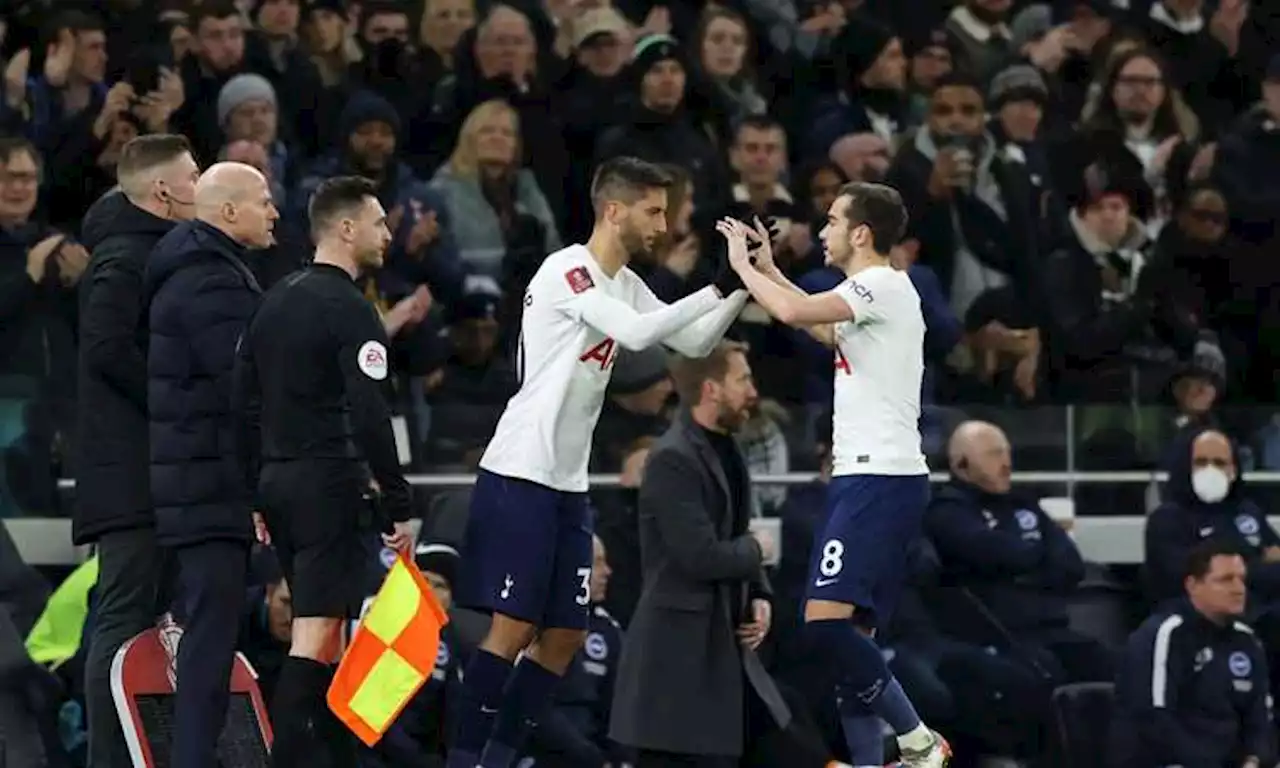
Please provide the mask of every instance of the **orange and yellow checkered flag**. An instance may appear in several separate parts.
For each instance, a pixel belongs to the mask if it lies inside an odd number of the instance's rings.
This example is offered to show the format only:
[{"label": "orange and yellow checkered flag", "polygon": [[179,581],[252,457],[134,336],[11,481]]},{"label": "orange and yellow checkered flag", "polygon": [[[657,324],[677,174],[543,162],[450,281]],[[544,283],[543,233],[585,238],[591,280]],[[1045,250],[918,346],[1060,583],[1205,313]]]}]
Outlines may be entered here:
[{"label": "orange and yellow checkered flag", "polygon": [[448,623],[448,617],[413,561],[402,552],[388,571],[384,581],[361,621],[340,663],[327,695],[329,708],[368,746],[376,744],[433,671],[439,647],[441,629]]}]

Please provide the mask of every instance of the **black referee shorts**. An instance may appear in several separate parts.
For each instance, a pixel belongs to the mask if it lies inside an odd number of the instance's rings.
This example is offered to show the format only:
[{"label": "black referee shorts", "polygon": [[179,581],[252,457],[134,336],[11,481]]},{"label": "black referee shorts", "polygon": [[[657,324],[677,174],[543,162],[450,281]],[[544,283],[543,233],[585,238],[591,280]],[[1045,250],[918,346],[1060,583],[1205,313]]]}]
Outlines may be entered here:
[{"label": "black referee shorts", "polygon": [[371,546],[378,532],[367,525],[362,475],[357,464],[348,461],[311,459],[264,464],[259,489],[265,519],[284,574],[291,590],[294,617],[355,618],[364,599],[377,589],[375,546]]}]

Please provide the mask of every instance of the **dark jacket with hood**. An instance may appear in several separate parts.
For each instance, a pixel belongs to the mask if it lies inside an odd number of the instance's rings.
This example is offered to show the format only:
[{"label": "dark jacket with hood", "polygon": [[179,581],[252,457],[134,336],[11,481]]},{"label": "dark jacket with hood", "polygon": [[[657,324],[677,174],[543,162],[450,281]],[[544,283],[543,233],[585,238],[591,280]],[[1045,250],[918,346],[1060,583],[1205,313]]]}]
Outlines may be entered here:
[{"label": "dark jacket with hood", "polygon": [[[1186,431],[1171,451],[1166,468],[1170,477],[1163,489],[1163,502],[1147,519],[1145,531],[1145,580],[1151,599],[1162,601],[1183,595],[1183,577],[1189,552],[1204,539],[1219,538],[1232,542],[1247,559],[1250,595],[1250,612],[1259,611],[1280,596],[1280,562],[1267,563],[1263,556],[1266,548],[1280,545],[1280,537],[1268,522],[1264,510],[1247,497],[1245,482],[1239,475],[1232,482],[1227,496],[1220,502],[1209,504],[1198,499],[1192,484],[1192,453],[1194,441],[1209,428],[1203,427]],[[1236,468],[1241,467],[1238,447],[1233,441],[1232,448]]]},{"label": "dark jacket with hood", "polygon": [[969,588],[1007,629],[1016,634],[1048,633],[1068,627],[1067,598],[1084,576],[1084,564],[1077,548],[1066,532],[1048,517],[1036,502],[1011,494],[991,494],[956,478],[934,492],[924,526],[940,557],[943,568],[943,583]]},{"label": "dark jacket with hood", "polygon": [[156,217],[131,203],[119,190],[108,193],[88,210],[82,226],[84,246],[92,251],[91,260],[80,282],[80,319],[77,488],[72,537],[77,544],[88,543],[109,532],[155,524],[149,494],[148,412],[147,407],[147,327],[141,315],[144,270],[155,244],[174,227],[174,222]]},{"label": "dark jacket with hood", "polygon": [[[386,256],[385,267],[378,275],[378,282],[385,287],[389,296],[397,299],[409,294],[420,284],[427,284],[437,298],[447,303],[461,294],[465,275],[450,228],[448,209],[440,196],[406,164],[398,159],[403,153],[399,150],[388,162],[388,167],[380,181],[379,200],[389,213],[398,206],[404,211],[399,227],[393,232],[393,242]],[[316,161],[300,181],[298,187],[290,196],[292,209],[290,218],[297,223],[306,223],[306,208],[312,195],[324,180],[347,173],[370,175],[354,165],[350,150],[350,137],[364,124],[378,121],[390,126],[397,136],[397,150],[402,147],[401,122],[395,108],[381,96],[368,91],[360,91],[352,95],[340,117],[338,147]],[[414,210],[436,213],[440,234],[426,249],[422,258],[413,258],[405,250],[414,222]]]},{"label": "dark jacket with hood", "polygon": [[145,291],[149,307],[148,401],[150,406],[151,493],[156,516],[158,540],[164,546],[178,546],[223,538],[252,541],[251,497],[237,453],[231,406],[232,369],[239,340],[260,300],[261,289],[245,262],[246,250],[223,232],[202,221],[180,223],[156,245],[147,268]]}]

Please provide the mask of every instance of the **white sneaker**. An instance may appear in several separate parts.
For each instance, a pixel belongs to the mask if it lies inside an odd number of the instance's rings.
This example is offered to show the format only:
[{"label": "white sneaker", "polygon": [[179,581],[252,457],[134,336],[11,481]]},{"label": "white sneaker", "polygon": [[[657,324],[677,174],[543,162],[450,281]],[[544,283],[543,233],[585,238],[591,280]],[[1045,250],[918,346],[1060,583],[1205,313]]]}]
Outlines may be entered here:
[{"label": "white sneaker", "polygon": [[947,741],[938,732],[932,732],[934,739],[932,744],[924,750],[910,750],[900,745],[900,764],[902,768],[946,768],[952,756],[952,751]]}]

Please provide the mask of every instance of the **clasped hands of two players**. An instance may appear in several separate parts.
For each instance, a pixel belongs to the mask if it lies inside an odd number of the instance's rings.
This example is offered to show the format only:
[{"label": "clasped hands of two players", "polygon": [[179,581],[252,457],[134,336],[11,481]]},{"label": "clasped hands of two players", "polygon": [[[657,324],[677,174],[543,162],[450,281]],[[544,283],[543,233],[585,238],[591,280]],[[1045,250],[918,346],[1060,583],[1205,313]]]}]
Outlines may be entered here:
[{"label": "clasped hands of two players", "polygon": [[723,298],[744,287],[740,276],[743,271],[753,268],[767,275],[776,268],[773,260],[771,231],[759,217],[754,218],[754,228],[736,219],[726,217],[717,222],[716,229],[726,240],[728,252],[728,263],[714,283]]}]

